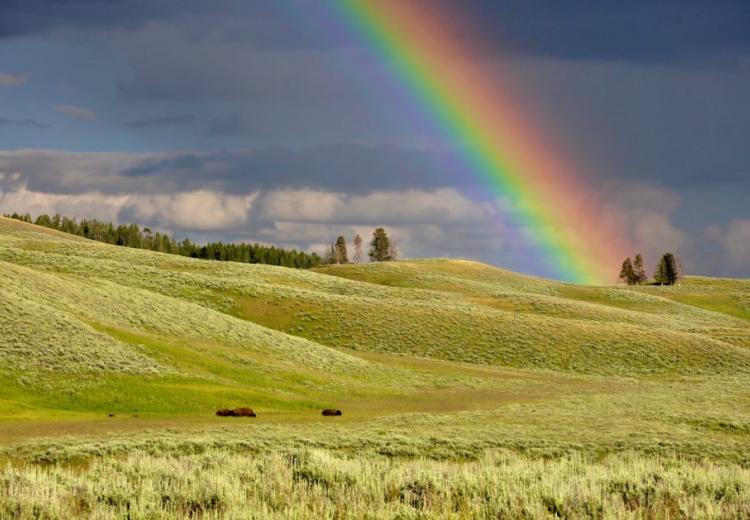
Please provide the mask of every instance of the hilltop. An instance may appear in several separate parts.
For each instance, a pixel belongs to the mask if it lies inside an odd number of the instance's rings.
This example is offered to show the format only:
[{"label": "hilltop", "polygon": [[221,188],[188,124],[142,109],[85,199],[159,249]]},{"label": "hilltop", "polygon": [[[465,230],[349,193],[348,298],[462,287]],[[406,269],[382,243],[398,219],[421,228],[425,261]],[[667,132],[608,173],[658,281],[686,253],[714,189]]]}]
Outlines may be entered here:
[{"label": "hilltop", "polygon": [[[389,399],[425,386],[425,373],[404,366],[403,360],[453,362],[485,368],[540,370],[565,376],[602,375],[633,377],[736,376],[750,373],[750,281],[692,278],[675,287],[584,287],[525,276],[479,263],[460,260],[423,260],[319,267],[313,271],[226,262],[212,262],[102,244],[14,220],[0,219],[0,308],[2,312],[0,354],[4,365],[0,417],[72,416],[110,412],[207,415],[224,403],[250,402],[264,411],[310,410],[342,399]],[[467,385],[463,368],[448,376],[459,389]]]}]

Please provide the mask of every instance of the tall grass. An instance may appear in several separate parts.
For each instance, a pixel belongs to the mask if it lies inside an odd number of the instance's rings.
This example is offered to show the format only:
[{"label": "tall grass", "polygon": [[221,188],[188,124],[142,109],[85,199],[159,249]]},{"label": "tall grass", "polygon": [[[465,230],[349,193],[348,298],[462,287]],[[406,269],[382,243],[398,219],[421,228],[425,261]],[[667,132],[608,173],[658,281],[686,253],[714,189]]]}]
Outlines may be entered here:
[{"label": "tall grass", "polygon": [[745,518],[750,515],[750,469],[732,465],[687,463],[675,458],[650,458],[631,453],[591,460],[576,456],[554,459],[534,459],[503,451],[490,452],[479,460],[467,462],[391,458],[369,455],[346,456],[323,450],[276,451],[253,454],[214,449],[202,453],[173,456],[136,452],[122,458],[102,457],[84,466],[8,465],[0,471],[0,517],[20,519],[33,518],[65,519],[74,517],[152,519],[169,518],[539,518]]}]

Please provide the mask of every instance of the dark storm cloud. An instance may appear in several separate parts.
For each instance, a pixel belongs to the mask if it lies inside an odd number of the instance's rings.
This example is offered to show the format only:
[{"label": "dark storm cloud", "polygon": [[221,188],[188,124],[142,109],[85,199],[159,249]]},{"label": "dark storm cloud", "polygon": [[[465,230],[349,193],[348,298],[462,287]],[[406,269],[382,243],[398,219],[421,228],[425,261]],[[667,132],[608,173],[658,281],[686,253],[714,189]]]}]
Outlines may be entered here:
[{"label": "dark storm cloud", "polygon": [[552,0],[513,0],[471,2],[471,8],[465,10],[469,24],[462,29],[473,38],[477,33],[489,44],[484,48],[488,52],[516,52],[573,59],[616,59],[651,62],[700,59],[714,54],[746,52],[750,47],[750,3],[745,0],[664,0],[656,2],[651,0],[578,0],[571,2]]},{"label": "dark storm cloud", "polygon": [[30,36],[63,30],[78,31],[83,30],[136,29],[150,20],[169,19],[175,17],[177,3],[155,0],[118,0],[110,1],[88,0],[4,0],[0,5],[0,37]]},{"label": "dark storm cloud", "polygon": [[368,193],[376,190],[425,189],[460,184],[450,152],[410,149],[393,146],[366,146],[354,144],[340,144],[295,150],[273,147],[251,150],[200,152],[170,152],[150,154],[80,153],[48,151],[0,152],[0,171],[19,172],[23,183],[32,191],[69,194],[94,191],[105,194],[130,193],[161,193],[207,189],[229,194],[244,193],[267,189],[298,188],[321,189],[354,193]]},{"label": "dark storm cloud", "polygon": [[[438,2],[459,13],[456,32],[447,37],[486,41],[486,52],[519,53],[578,59],[620,59],[651,62],[700,58],[715,54],[745,52],[750,48],[750,3],[745,0],[629,0],[579,0],[572,2],[553,0],[476,0],[458,3],[451,0],[415,0],[424,3],[424,9],[435,9]],[[271,49],[330,48],[349,44],[341,31],[310,31],[314,24],[329,24],[333,14],[316,2],[301,0],[278,2],[219,0],[212,2],[191,0],[4,0],[0,7],[0,37],[25,36],[60,31],[109,30],[113,29],[136,30],[151,22],[179,24],[195,40],[218,39],[235,43],[247,41],[260,48]]]},{"label": "dark storm cloud", "polygon": [[188,125],[196,120],[196,116],[192,114],[183,114],[181,115],[177,115],[147,118],[125,122],[124,125],[128,127],[138,129]]},{"label": "dark storm cloud", "polygon": [[3,0],[0,4],[0,38],[40,35],[54,33],[79,33],[83,31],[118,30],[135,31],[152,22],[179,24],[193,40],[218,39],[230,42],[252,42],[257,48],[276,49],[327,48],[344,44],[343,34],[338,33],[316,34],[305,28],[320,7],[315,0],[291,0],[282,2],[231,0],[132,0]]},{"label": "dark storm cloud", "polygon": [[199,153],[188,153],[165,158],[148,159],[122,172],[123,177],[144,180],[152,179],[170,185],[174,184],[195,189],[209,185],[230,193],[246,192],[259,189],[294,188],[332,189],[355,193],[383,189],[431,188],[458,184],[450,152],[441,151],[425,151],[389,146],[366,146],[354,144],[338,144],[309,148],[297,151],[279,147],[271,147],[249,151],[230,151]]}]

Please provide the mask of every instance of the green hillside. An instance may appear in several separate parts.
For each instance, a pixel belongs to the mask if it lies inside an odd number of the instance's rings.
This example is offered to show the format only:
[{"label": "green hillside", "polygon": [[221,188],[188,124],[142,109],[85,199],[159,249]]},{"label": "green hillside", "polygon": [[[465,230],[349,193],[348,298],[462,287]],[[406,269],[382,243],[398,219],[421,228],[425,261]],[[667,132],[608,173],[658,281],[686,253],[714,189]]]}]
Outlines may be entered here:
[{"label": "green hillside", "polygon": [[[389,399],[434,385],[481,386],[468,367],[453,371],[428,363],[428,359],[467,363],[480,366],[554,371],[564,377],[578,374],[655,377],[700,375],[745,376],[750,372],[750,335],[745,317],[750,310],[750,282],[694,278],[677,287],[583,287],[528,277],[470,261],[436,260],[321,267],[314,272],[267,266],[205,261],[101,244],[21,222],[0,219],[0,332],[0,354],[5,382],[0,399],[0,415],[8,417],[34,417],[40,414],[72,415],[119,411],[160,414],[208,414],[225,403],[251,402],[260,409],[277,412],[315,408],[338,401],[343,392],[348,399]],[[407,358],[430,366],[448,381],[407,367]]]},{"label": "green hillside", "polygon": [[[411,518],[422,513],[460,517],[459,510],[479,515],[538,517],[566,510],[570,517],[624,516],[649,510],[657,517],[743,517],[750,509],[750,281],[689,277],[677,287],[584,287],[524,276],[475,262],[439,259],[321,267],[311,270],[200,260],[103,244],[0,217],[0,458],[13,462],[0,472],[0,482],[19,482],[0,494],[0,516],[62,518],[96,513],[100,518],[133,518],[244,517],[248,478],[256,479],[251,503],[264,507],[264,516],[336,517],[342,510],[356,516],[379,510]],[[259,415],[253,420],[215,417],[218,407],[252,406]],[[484,483],[509,481],[526,493],[488,491]],[[345,415],[332,421],[319,416],[321,407],[341,407]],[[38,489],[56,498],[40,506]],[[180,482],[169,490],[151,483]],[[284,506],[295,495],[299,509]],[[287,475],[269,482],[264,474]],[[208,473],[192,474],[197,464]]]}]

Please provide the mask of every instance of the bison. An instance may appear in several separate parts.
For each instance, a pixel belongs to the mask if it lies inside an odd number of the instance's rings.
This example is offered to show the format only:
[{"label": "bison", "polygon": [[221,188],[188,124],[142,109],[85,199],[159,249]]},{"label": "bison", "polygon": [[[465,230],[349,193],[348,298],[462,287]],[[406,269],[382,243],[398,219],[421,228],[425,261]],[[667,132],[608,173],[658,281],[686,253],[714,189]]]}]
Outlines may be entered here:
[{"label": "bison", "polygon": [[224,417],[256,417],[256,415],[252,409],[245,407],[233,409],[219,409],[216,413],[217,416]]},{"label": "bison", "polygon": [[321,412],[323,416],[341,416],[342,414],[341,410],[335,409],[325,409]]}]

